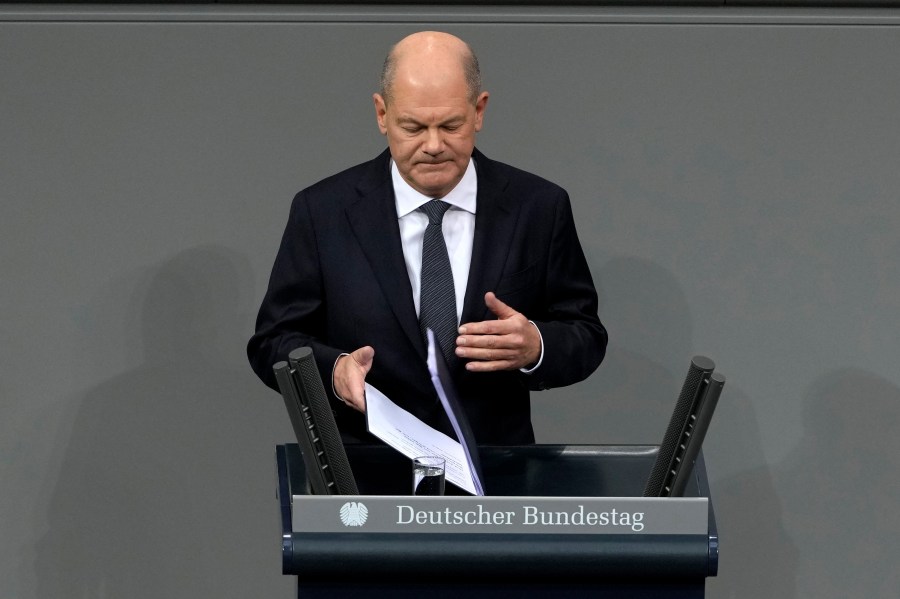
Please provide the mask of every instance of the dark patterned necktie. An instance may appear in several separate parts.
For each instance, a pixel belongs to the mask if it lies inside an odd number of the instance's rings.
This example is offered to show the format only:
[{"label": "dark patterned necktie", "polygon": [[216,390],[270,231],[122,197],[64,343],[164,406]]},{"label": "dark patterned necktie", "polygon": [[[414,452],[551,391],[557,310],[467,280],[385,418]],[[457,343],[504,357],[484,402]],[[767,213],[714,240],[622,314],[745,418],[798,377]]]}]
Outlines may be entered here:
[{"label": "dark patterned necktie", "polygon": [[442,230],[442,219],[450,204],[440,200],[431,200],[418,209],[427,214],[429,222],[424,234],[422,258],[419,323],[427,347],[427,328],[432,330],[448,365],[452,367],[457,361],[455,354],[455,342],[458,327],[457,320],[454,283],[447,249]]}]

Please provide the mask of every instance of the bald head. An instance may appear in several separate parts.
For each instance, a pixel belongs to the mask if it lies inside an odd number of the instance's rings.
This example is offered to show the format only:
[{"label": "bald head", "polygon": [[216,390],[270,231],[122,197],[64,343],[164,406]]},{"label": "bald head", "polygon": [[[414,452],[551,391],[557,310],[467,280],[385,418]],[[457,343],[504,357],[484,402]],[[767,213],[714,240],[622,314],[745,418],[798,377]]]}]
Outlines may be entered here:
[{"label": "bald head", "polygon": [[418,192],[432,198],[442,198],[457,185],[468,168],[474,148],[476,133],[482,129],[484,115],[489,96],[488,92],[480,91],[477,62],[468,46],[458,38],[444,33],[421,32],[401,40],[391,51],[385,64],[383,91],[372,95],[379,130],[387,139],[393,161],[401,176]]},{"label": "bald head", "polygon": [[394,45],[387,56],[382,69],[380,93],[386,103],[390,103],[395,80],[399,76],[421,82],[438,77],[451,78],[461,76],[465,79],[469,102],[475,104],[481,91],[481,76],[477,58],[467,43],[452,35],[440,32],[426,31],[412,34]]}]

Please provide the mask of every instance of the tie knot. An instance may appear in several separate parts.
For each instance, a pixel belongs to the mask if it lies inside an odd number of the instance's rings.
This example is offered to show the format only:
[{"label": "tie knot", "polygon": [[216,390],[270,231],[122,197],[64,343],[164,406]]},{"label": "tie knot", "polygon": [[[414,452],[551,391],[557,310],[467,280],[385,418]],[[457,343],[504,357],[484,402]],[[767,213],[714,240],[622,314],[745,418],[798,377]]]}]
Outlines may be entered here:
[{"label": "tie knot", "polygon": [[450,204],[441,200],[434,199],[422,205],[419,209],[428,215],[430,225],[437,225],[441,224],[445,212],[450,208]]}]

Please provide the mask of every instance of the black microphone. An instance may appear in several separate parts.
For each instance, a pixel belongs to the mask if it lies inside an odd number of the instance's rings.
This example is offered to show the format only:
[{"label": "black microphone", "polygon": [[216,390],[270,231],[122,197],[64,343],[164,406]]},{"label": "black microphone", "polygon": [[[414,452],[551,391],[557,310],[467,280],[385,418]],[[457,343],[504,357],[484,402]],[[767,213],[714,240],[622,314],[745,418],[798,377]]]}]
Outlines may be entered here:
[{"label": "black microphone", "polygon": [[359,495],[358,489],[320,376],[316,367],[312,349],[307,346],[295,350],[289,354],[289,363],[281,362],[274,365],[275,375],[303,455],[308,482],[313,494],[332,495]]},{"label": "black microphone", "polygon": [[665,487],[674,467],[678,465],[676,459],[683,443],[683,435],[692,423],[692,416],[695,418],[706,390],[715,365],[711,359],[703,356],[694,356],[692,360],[660,448],[657,458],[645,487],[644,497],[655,497],[668,496],[672,488]]}]

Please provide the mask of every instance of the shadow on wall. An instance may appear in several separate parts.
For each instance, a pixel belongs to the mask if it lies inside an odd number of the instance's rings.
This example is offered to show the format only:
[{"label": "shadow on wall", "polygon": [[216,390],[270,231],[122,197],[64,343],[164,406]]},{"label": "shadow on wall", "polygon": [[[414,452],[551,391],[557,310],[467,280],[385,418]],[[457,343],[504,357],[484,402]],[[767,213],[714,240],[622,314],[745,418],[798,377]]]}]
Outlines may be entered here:
[{"label": "shadow on wall", "polygon": [[658,444],[662,439],[691,359],[693,348],[693,319],[684,293],[678,281],[671,272],[652,262],[636,257],[615,257],[604,264],[597,277],[598,291],[601,297],[600,318],[609,323],[611,349],[600,369],[598,392],[604,407],[604,418],[610,421],[617,437],[606,439],[602,443],[641,443]]},{"label": "shadow on wall", "polygon": [[838,598],[855,597],[895,599],[900,591],[898,560],[900,553],[900,407],[900,388],[873,373],[849,368],[831,372],[814,382],[804,400],[805,431],[797,450],[789,456],[778,473],[778,486],[782,493],[789,532],[801,550],[796,576],[800,597]]},{"label": "shadow on wall", "polygon": [[[806,597],[794,593],[798,551],[785,529],[783,507],[777,488],[777,482],[762,450],[758,419],[750,399],[730,382],[726,383],[704,445],[704,451],[710,475],[714,480],[717,467],[729,471],[739,471],[738,475],[711,481],[711,491],[720,538],[720,566],[717,578],[708,579],[708,596],[716,598],[746,599]],[[747,464],[756,464],[752,469],[739,470]]]},{"label": "shadow on wall", "polygon": [[637,257],[619,256],[608,260],[599,271],[593,273],[600,300],[599,316],[609,331],[610,341],[606,357],[596,372],[585,382],[546,393],[532,393],[538,442],[624,444],[653,444],[661,442],[692,355],[692,319],[684,293],[675,277],[657,264]]},{"label": "shadow on wall", "polygon": [[[710,586],[718,592],[712,596],[745,599],[776,597],[843,599],[850,597],[895,599],[900,585],[896,556],[900,555],[900,427],[900,388],[872,373],[855,369],[836,370],[815,381],[804,399],[804,433],[796,449],[771,474],[768,468],[753,469],[714,485],[713,492],[722,539],[722,572]],[[730,395],[717,414],[718,426],[728,421],[742,427],[755,426],[753,414],[723,415],[744,403]],[[734,429],[735,440],[747,434]],[[773,490],[777,489],[781,501],[776,501]]]},{"label": "shadow on wall", "polygon": [[[693,336],[693,315],[682,287],[672,273],[654,263],[634,257],[617,257],[606,263],[597,275],[602,304],[600,314],[610,327],[611,350],[596,376],[599,417],[613,430],[595,443],[659,443],[662,439],[694,353],[703,353],[716,360],[715,348],[696,348]],[[756,416],[748,397],[730,380],[726,385],[703,448],[712,485],[712,496],[722,543],[719,576],[709,580],[710,597],[754,598],[790,596],[798,554],[782,525],[782,510],[771,471],[766,463]],[[731,479],[716,480],[717,467],[730,472],[746,469],[748,464],[760,465]],[[726,377],[741,366],[718,362],[717,367]]]},{"label": "shadow on wall", "polygon": [[289,587],[279,568],[272,468],[272,408],[257,401],[264,392],[243,357],[247,331],[238,330],[247,316],[240,299],[252,285],[249,265],[242,256],[222,247],[202,247],[183,252],[147,275],[139,284],[128,313],[140,321],[140,340],[125,340],[144,348],[142,366],[97,385],[82,399],[62,461],[61,474],[51,494],[47,532],[38,544],[35,566],[39,597],[127,597],[131,598],[248,597],[283,592]]}]

